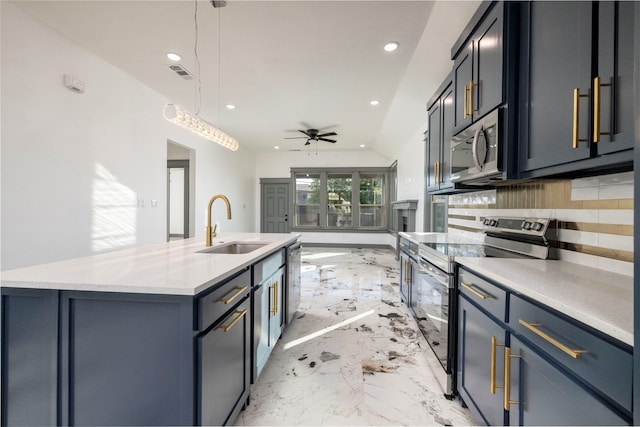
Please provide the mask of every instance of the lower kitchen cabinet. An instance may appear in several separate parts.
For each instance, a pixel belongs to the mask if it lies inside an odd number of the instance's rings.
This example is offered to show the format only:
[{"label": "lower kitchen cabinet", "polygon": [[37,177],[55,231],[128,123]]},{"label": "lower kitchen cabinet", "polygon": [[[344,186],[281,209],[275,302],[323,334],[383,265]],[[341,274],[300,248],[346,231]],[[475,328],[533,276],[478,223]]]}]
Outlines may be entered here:
[{"label": "lower kitchen cabinet", "polygon": [[632,348],[552,309],[523,297],[462,267],[459,270],[459,326],[458,389],[460,396],[478,420],[490,425],[626,425],[632,423]]},{"label": "lower kitchen cabinet", "polygon": [[476,418],[488,425],[503,425],[505,418],[503,407],[502,381],[504,377],[504,366],[501,359],[498,364],[498,346],[505,347],[506,329],[463,297],[459,298],[459,338],[458,391],[463,400],[469,407]]},{"label": "lower kitchen cabinet", "polygon": [[542,354],[534,350],[512,335],[510,343],[510,359],[503,362],[511,364],[509,374],[505,380],[510,384],[510,388],[508,398],[510,402],[509,407],[510,425],[629,425],[629,420],[622,417],[587,390],[574,381],[571,377],[544,358]]},{"label": "lower kitchen cabinet", "polygon": [[255,383],[266,363],[273,349],[281,336],[285,320],[284,299],[286,280],[285,253],[284,249],[253,265],[253,282],[253,316],[252,371],[251,382]]},{"label": "lower kitchen cabinet", "polygon": [[250,355],[251,345],[250,334],[251,330],[249,308],[250,310],[250,300],[247,294],[243,300],[218,322],[216,326],[197,338],[198,368],[200,374],[198,378],[198,425],[226,425],[229,421],[233,421],[246,403],[250,392]]}]

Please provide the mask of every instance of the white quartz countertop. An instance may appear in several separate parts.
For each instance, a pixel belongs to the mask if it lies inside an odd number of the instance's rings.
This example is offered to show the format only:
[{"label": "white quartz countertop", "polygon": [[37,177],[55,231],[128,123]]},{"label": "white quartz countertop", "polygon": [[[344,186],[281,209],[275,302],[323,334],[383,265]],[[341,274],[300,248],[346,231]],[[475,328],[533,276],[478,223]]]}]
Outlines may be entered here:
[{"label": "white quartz countertop", "polygon": [[633,346],[633,278],[631,277],[564,261],[553,260],[483,258],[457,257],[456,262],[485,277],[503,285],[518,293],[529,297],[561,312],[581,322]]},{"label": "white quartz countertop", "polygon": [[3,287],[132,293],[153,294],[184,295],[193,296],[250,265],[272,252],[296,241],[300,235],[296,233],[223,233],[214,238],[213,247],[232,242],[266,242],[265,246],[246,254],[213,254],[196,252],[206,248],[204,238],[192,238],[136,248],[122,250],[64,261],[39,265],[1,272],[1,283]]}]

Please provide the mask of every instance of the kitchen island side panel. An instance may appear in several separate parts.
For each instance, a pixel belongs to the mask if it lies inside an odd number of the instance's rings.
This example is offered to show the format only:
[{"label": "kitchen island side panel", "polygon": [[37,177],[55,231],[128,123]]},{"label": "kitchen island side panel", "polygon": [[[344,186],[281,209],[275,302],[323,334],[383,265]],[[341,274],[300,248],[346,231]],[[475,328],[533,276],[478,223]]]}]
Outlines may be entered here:
[{"label": "kitchen island side panel", "polygon": [[62,425],[193,425],[194,420],[193,299],[188,297],[82,292],[62,292],[61,297],[61,417]]},{"label": "kitchen island side panel", "polygon": [[29,290],[2,288],[2,295],[2,425],[39,426],[58,425],[57,404],[58,328],[58,291],[50,290]]}]

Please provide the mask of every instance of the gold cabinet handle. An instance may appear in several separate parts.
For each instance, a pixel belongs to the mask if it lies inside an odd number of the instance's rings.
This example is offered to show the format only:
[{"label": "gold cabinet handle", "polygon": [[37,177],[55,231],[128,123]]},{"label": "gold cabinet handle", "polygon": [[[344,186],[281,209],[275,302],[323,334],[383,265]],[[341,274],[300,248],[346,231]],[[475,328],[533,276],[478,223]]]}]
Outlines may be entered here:
[{"label": "gold cabinet handle", "polygon": [[463,115],[463,119],[466,119],[468,114],[468,92],[469,90],[466,84],[464,87],[464,102]]},{"label": "gold cabinet handle", "polygon": [[436,185],[439,185],[441,181],[440,180],[440,162],[435,162],[434,166],[435,182]]},{"label": "gold cabinet handle", "polygon": [[490,387],[491,394],[495,394],[497,388],[504,388],[504,385],[496,385],[496,359],[497,347],[501,346],[501,347],[506,345],[503,343],[499,343],[496,337],[492,335],[492,341],[491,364]]},{"label": "gold cabinet handle", "polygon": [[273,303],[270,311],[272,315],[275,315],[277,312],[276,292],[275,281],[270,287],[273,292]]},{"label": "gold cabinet handle", "polygon": [[593,105],[594,116],[593,133],[593,142],[596,143],[600,141],[601,135],[610,135],[612,132],[601,132],[601,87],[610,87],[612,84],[607,84],[601,83],[601,79],[599,76],[594,78]]},{"label": "gold cabinet handle", "polygon": [[589,97],[585,94],[580,94],[580,89],[575,87],[573,94],[573,124],[572,131],[573,129],[572,146],[576,150],[579,146],[579,142],[587,141],[584,139],[579,139],[579,127],[580,105],[580,101],[579,103],[581,97]]},{"label": "gold cabinet handle", "polygon": [[469,90],[469,109],[468,116],[472,116],[474,111],[478,111],[473,108],[473,90],[474,86],[477,86],[477,84],[474,84],[473,80],[470,81]]},{"label": "gold cabinet handle", "polygon": [[461,281],[462,286],[471,292],[475,295],[484,300],[492,297],[490,295],[482,293],[475,289],[475,285],[473,284],[469,284],[462,282]]},{"label": "gold cabinet handle", "polygon": [[227,325],[220,325],[215,329],[223,329],[224,332],[228,332],[235,324],[247,314],[247,309],[243,309],[243,310],[234,312],[238,315]]},{"label": "gold cabinet handle", "polygon": [[519,319],[519,323],[539,336],[556,347],[575,359],[579,359],[582,354],[589,352],[585,350],[576,349],[572,349],[568,346],[562,343],[539,329],[540,324],[535,323],[531,323],[521,319]]},{"label": "gold cabinet handle", "polygon": [[276,281],[274,289],[273,287],[275,296],[274,298],[275,300],[276,309],[274,314],[278,314],[278,312],[280,309],[278,302],[278,290],[279,284],[277,280]]},{"label": "gold cabinet handle", "polygon": [[520,355],[512,355],[510,347],[505,347],[505,365],[504,369],[505,373],[504,382],[504,409],[508,411],[511,404],[517,404],[520,402],[510,399],[510,376],[511,366],[510,368],[512,358],[520,358]]},{"label": "gold cabinet handle", "polygon": [[228,298],[222,297],[215,301],[216,303],[219,302],[223,302],[224,304],[228,304],[243,293],[243,292],[247,290],[249,286],[247,285],[243,287],[241,287],[237,286],[232,289],[238,289],[236,290],[238,291]]}]

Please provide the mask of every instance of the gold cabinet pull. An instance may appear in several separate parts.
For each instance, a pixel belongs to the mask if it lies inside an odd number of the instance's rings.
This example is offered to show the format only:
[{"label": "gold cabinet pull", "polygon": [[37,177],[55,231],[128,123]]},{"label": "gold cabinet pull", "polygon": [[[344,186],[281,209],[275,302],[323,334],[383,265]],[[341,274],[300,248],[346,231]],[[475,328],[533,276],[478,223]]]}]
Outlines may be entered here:
[{"label": "gold cabinet pull", "polygon": [[438,185],[440,184],[440,162],[435,162],[434,166],[435,184]]},{"label": "gold cabinet pull", "polygon": [[539,329],[541,325],[536,323],[531,323],[521,319],[519,319],[519,323],[545,340],[575,359],[579,359],[582,354],[589,352],[585,350],[573,349],[557,340]]},{"label": "gold cabinet pull", "polygon": [[599,76],[594,78],[593,105],[594,116],[593,133],[593,142],[596,143],[600,141],[601,135],[610,135],[612,132],[601,132],[601,87],[610,87],[612,84],[605,84],[601,83],[601,79]]},{"label": "gold cabinet pull", "polygon": [[237,292],[236,292],[231,296],[227,298],[226,297],[222,297],[215,301],[216,302],[223,302],[224,304],[228,304],[243,293],[243,292],[247,290],[249,286],[247,285],[243,287],[241,287],[237,286],[232,289],[237,289]]},{"label": "gold cabinet pull", "polygon": [[589,96],[585,94],[580,94],[580,89],[575,87],[573,95],[573,124],[572,131],[573,129],[572,146],[576,150],[579,146],[579,142],[587,141],[584,139],[579,139],[579,130],[580,102],[580,98]]},{"label": "gold cabinet pull", "polygon": [[504,388],[504,385],[496,385],[496,359],[497,347],[501,346],[501,347],[506,345],[498,342],[496,337],[492,335],[492,341],[491,364],[490,388],[491,394],[495,394],[497,388]]},{"label": "gold cabinet pull", "polygon": [[517,404],[520,402],[510,399],[510,376],[511,368],[510,366],[512,358],[520,358],[520,355],[512,355],[510,347],[505,347],[505,365],[504,369],[505,373],[504,382],[504,409],[508,411],[511,404]]},{"label": "gold cabinet pull", "polygon": [[223,329],[224,332],[228,332],[236,323],[246,315],[247,311],[247,309],[242,309],[244,310],[234,312],[238,315],[227,325],[220,325],[215,329]]},{"label": "gold cabinet pull", "polygon": [[278,302],[278,286],[279,284],[277,280],[276,281],[275,285],[274,283],[273,293],[275,294],[274,299],[275,307],[276,305],[275,313],[272,314],[278,314],[278,312],[280,309]]},{"label": "gold cabinet pull", "polygon": [[484,300],[489,298],[492,296],[487,294],[482,293],[475,289],[475,285],[473,284],[469,284],[462,282],[461,281],[462,286],[467,289],[475,295]]},{"label": "gold cabinet pull", "polygon": [[468,92],[469,90],[466,84],[464,87],[464,102],[463,115],[463,119],[466,119],[468,115]]},{"label": "gold cabinet pull", "polygon": [[275,315],[277,312],[276,292],[275,281],[270,287],[273,292],[273,303],[270,311],[272,315]]},{"label": "gold cabinet pull", "polygon": [[469,86],[469,107],[468,116],[472,116],[474,111],[478,111],[473,108],[473,90],[474,86],[477,86],[477,84],[474,84],[473,80],[471,80]]}]

